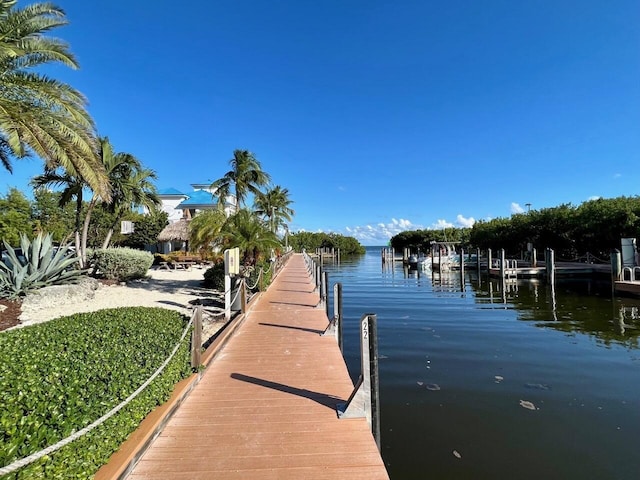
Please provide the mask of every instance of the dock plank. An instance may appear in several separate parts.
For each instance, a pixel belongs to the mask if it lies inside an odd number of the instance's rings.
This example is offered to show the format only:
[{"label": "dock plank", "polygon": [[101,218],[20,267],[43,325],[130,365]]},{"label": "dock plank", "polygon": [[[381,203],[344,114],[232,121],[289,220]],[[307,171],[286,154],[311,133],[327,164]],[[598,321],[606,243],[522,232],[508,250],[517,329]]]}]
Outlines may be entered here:
[{"label": "dock plank", "polygon": [[328,322],[324,308],[318,308],[318,297],[301,255],[294,255],[269,289],[250,309],[245,320],[205,372],[203,377],[179,408],[127,478],[132,480],[147,479],[298,479],[315,480],[343,478],[372,480],[389,478],[366,419],[338,419],[335,404],[346,401],[354,388],[343,358],[334,338],[321,336]]}]

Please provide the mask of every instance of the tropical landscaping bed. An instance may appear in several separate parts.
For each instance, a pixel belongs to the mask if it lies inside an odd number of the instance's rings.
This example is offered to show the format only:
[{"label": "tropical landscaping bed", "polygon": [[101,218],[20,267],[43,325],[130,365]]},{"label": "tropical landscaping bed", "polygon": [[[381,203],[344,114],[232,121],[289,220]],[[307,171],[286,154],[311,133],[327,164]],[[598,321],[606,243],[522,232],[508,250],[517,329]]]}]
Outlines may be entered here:
[{"label": "tropical landscaping bed", "polygon": [[[73,315],[30,327],[5,332],[0,335],[0,402],[4,406],[0,416],[0,466],[5,466],[54,444],[91,424],[125,399],[149,378],[166,359],[177,344],[187,324],[187,318],[177,312],[158,308],[135,307],[104,310],[98,312]],[[189,358],[190,344],[187,336],[163,372],[135,399],[116,414],[82,437],[16,472],[0,478],[88,478],[96,472],[150,411],[168,399],[176,383],[192,373]]]}]

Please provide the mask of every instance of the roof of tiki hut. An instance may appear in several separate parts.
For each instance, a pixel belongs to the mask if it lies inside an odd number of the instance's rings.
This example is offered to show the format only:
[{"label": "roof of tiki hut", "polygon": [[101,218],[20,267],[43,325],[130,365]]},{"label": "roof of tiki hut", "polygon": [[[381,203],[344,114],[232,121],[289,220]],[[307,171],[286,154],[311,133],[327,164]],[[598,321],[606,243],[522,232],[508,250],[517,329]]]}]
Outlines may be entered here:
[{"label": "roof of tiki hut", "polygon": [[166,226],[158,235],[158,241],[164,242],[165,241],[171,241],[176,240],[189,241],[189,220],[183,218]]}]

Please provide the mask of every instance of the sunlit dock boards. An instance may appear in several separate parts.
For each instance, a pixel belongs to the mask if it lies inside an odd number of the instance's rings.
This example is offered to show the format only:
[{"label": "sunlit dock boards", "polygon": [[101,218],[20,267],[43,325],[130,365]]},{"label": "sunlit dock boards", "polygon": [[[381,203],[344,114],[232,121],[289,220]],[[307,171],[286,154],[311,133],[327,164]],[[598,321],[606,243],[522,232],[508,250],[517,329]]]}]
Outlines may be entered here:
[{"label": "sunlit dock boards", "polygon": [[319,298],[301,255],[294,255],[269,289],[250,309],[245,319],[213,362],[207,368],[202,379],[185,400],[127,478],[134,479],[339,479],[343,478],[369,480],[389,478],[366,418],[338,419],[335,405],[347,400],[354,387],[334,336],[320,336],[328,322],[325,310],[317,307]]}]

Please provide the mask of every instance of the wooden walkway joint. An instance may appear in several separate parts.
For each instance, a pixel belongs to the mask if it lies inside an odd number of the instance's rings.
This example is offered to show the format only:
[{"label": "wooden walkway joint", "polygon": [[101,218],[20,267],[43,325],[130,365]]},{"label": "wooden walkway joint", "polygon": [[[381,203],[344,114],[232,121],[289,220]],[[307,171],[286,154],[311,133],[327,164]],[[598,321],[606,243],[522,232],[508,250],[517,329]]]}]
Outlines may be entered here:
[{"label": "wooden walkway joint", "polygon": [[[335,479],[372,480],[389,478],[367,419],[362,417],[340,419],[336,410],[338,404],[349,404],[350,397],[359,395],[360,384],[354,387],[334,335],[323,336],[328,320],[325,310],[316,308],[319,302],[318,293],[302,255],[294,255],[267,291],[248,311],[243,322],[205,371],[202,378],[174,414],[127,478],[132,479],[293,479]],[[370,315],[363,317],[370,332]]]}]

